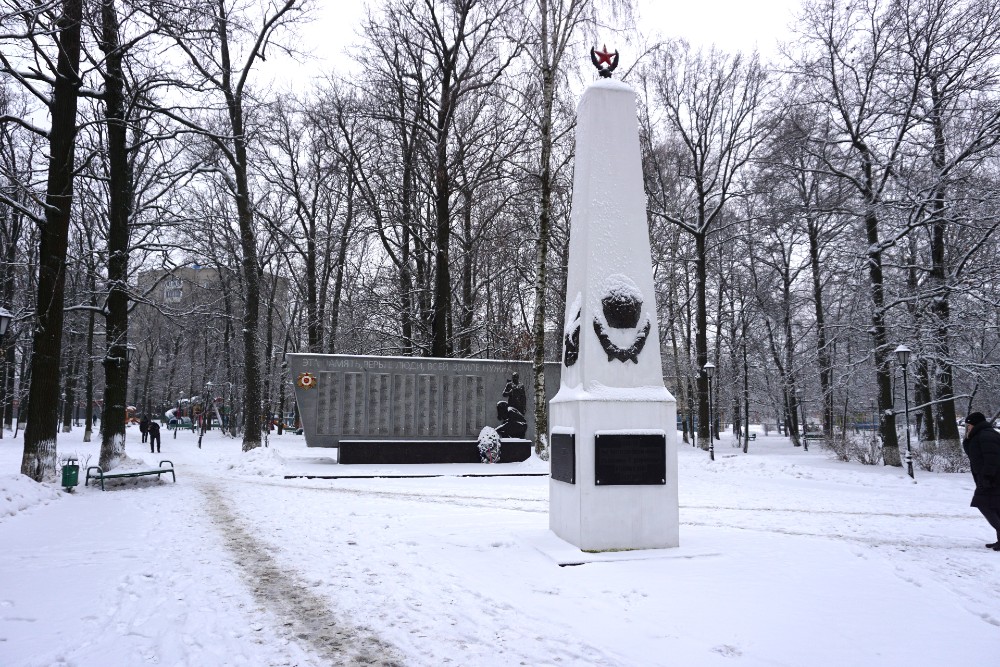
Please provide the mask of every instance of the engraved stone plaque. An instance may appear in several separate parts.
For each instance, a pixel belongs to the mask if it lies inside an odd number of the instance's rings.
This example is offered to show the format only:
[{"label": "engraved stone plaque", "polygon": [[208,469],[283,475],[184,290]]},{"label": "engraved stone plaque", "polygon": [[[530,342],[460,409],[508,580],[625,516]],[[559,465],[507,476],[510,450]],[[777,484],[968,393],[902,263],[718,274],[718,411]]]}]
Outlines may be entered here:
[{"label": "engraved stone plaque", "polygon": [[[293,377],[304,371],[316,375],[315,385],[308,388],[296,386],[295,393],[308,446],[337,447],[341,441],[436,442],[475,443],[482,426],[497,426],[496,403],[501,399],[505,384],[516,371],[525,379],[531,375],[531,362],[472,359],[446,359],[407,357],[381,357],[290,353],[286,356]],[[546,368],[546,393],[550,400],[559,386],[559,363],[547,363]],[[527,414],[529,440],[533,433],[532,414]],[[532,405],[532,386],[526,386],[528,407]]]},{"label": "engraved stone plaque", "polygon": [[662,485],[666,483],[666,436],[662,433],[636,432],[616,432],[614,433],[596,433],[595,438],[595,484],[600,486],[619,485]]},{"label": "engraved stone plaque", "polygon": [[551,475],[553,479],[575,485],[575,467],[576,463],[575,434],[567,433],[553,433],[551,437],[551,454],[550,459]]}]

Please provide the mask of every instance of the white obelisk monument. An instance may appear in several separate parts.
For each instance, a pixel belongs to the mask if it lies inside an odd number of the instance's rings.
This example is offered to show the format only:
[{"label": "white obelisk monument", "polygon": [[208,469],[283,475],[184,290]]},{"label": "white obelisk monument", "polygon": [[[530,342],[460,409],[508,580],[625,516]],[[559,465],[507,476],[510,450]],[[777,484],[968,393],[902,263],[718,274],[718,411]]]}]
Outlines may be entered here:
[{"label": "white obelisk monument", "polygon": [[656,307],[634,90],[622,83],[605,78],[587,88],[578,106],[575,167],[560,391],[550,403],[551,444],[550,529],[559,537],[583,550],[640,549],[679,547],[676,430],[676,402],[663,383]]}]

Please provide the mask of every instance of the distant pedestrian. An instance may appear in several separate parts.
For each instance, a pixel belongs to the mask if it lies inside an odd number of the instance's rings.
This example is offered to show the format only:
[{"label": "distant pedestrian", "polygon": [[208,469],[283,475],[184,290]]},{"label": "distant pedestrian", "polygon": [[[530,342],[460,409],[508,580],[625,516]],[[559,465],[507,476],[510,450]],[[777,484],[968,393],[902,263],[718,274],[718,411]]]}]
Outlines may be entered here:
[{"label": "distant pedestrian", "polygon": [[148,426],[149,442],[151,450],[151,453],[154,453],[154,443],[155,445],[155,454],[160,452],[160,424],[154,420],[150,420]]},{"label": "distant pedestrian", "polygon": [[150,420],[147,415],[143,415],[143,416],[139,423],[139,429],[142,436],[142,441],[143,443],[147,442],[148,432],[149,432]]},{"label": "distant pedestrian", "polygon": [[976,486],[971,505],[980,511],[996,532],[996,541],[985,546],[1000,552],[1000,433],[994,430],[983,413],[975,412],[966,417],[966,437],[962,445],[969,459],[972,473]]}]

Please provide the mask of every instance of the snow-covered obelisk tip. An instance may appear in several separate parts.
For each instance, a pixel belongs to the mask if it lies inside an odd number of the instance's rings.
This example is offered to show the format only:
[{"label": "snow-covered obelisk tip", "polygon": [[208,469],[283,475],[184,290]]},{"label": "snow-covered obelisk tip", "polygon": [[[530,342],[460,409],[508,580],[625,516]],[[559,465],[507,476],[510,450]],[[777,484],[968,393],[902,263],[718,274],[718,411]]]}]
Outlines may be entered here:
[{"label": "snow-covered obelisk tip", "polygon": [[665,548],[679,546],[676,450],[676,404],[663,382],[634,90],[609,78],[618,63],[618,52],[610,53],[605,48],[590,55],[602,78],[587,88],[578,106],[575,167],[560,391],[551,402],[550,528],[556,535],[584,550]]}]

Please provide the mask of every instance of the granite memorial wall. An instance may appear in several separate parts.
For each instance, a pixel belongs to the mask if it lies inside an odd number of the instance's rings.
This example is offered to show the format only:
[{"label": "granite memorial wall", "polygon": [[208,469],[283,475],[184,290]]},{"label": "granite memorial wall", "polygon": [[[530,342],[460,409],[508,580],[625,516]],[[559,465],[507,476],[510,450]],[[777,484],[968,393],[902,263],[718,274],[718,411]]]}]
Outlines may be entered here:
[{"label": "granite memorial wall", "polygon": [[[532,375],[530,362],[490,360],[359,356],[292,353],[287,358],[307,444],[311,447],[338,447],[341,440],[405,440],[426,441],[475,440],[483,426],[497,426],[496,403],[503,399],[503,389],[516,371],[527,394],[528,440],[534,437]],[[555,394],[560,382],[560,363],[546,363],[547,401]]]}]

